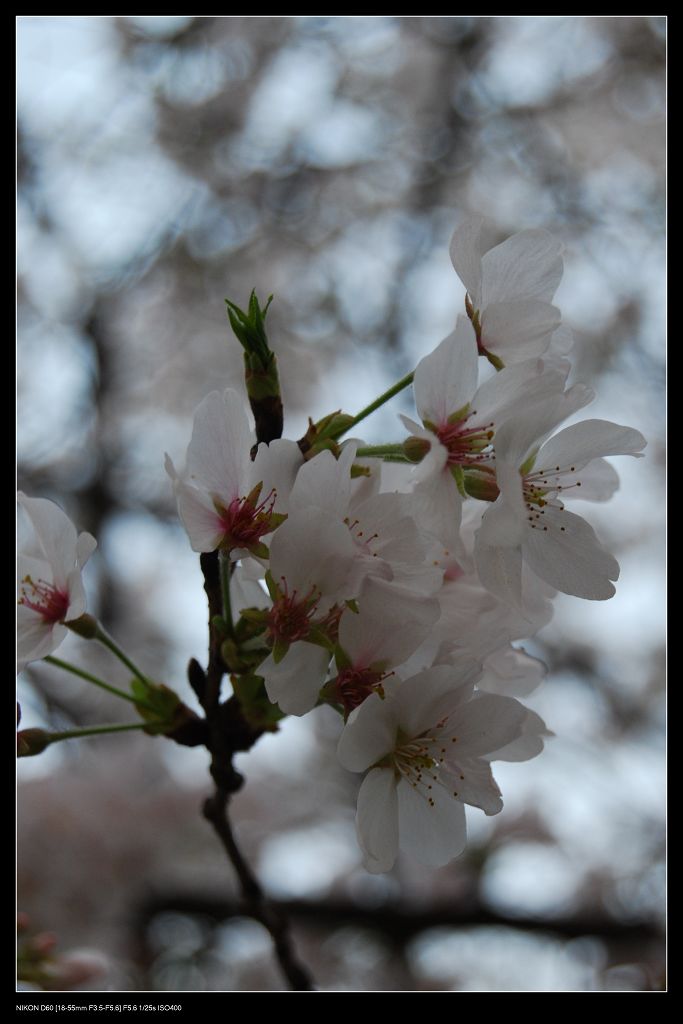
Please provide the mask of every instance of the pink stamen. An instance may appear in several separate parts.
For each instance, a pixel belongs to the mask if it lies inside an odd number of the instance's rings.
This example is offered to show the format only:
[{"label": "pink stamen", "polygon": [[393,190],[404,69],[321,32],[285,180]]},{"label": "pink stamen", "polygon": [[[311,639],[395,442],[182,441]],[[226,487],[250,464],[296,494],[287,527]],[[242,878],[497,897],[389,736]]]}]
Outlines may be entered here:
[{"label": "pink stamen", "polygon": [[24,605],[39,614],[46,622],[51,624],[63,621],[67,614],[69,606],[69,596],[67,592],[58,590],[54,585],[42,580],[35,582],[27,575],[22,582],[21,596],[18,603]]},{"label": "pink stamen", "polygon": [[491,442],[494,432],[494,422],[481,426],[467,428],[465,425],[469,417],[453,424],[445,423],[438,427],[436,431],[437,436],[448,452],[447,465],[467,466],[476,465],[491,459]]},{"label": "pink stamen", "polygon": [[274,489],[260,504],[255,506],[245,497],[233,499],[227,509],[220,510],[220,519],[224,532],[225,542],[229,548],[249,547],[259,542],[262,536],[272,531],[273,527],[271,518],[276,497]]}]

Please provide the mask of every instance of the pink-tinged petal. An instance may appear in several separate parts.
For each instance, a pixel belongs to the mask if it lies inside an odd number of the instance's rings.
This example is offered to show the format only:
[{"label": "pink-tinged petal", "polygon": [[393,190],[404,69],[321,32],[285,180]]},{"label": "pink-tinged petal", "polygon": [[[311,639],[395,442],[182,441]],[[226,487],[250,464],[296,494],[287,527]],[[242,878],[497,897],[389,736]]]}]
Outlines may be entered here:
[{"label": "pink-tinged petal", "polygon": [[455,270],[468,292],[476,309],[481,307],[481,261],[484,254],[496,244],[496,234],[492,227],[479,217],[467,217],[454,231],[450,245],[450,256]]},{"label": "pink-tinged petal", "polygon": [[522,650],[508,646],[486,657],[483,674],[477,684],[478,688],[487,692],[516,697],[526,697],[540,686],[547,674],[547,668],[541,660],[532,657]]},{"label": "pink-tinged petal", "polygon": [[416,406],[422,419],[438,425],[444,424],[450,415],[460,410],[469,403],[476,389],[478,372],[478,355],[475,335],[472,325],[466,317],[458,316],[455,330],[438,345],[435,350],[421,360],[417,365],[414,376],[414,390]]},{"label": "pink-tinged petal", "polygon": [[601,457],[615,455],[630,455],[638,458],[643,457],[642,449],[647,443],[642,434],[636,430],[603,420],[588,419],[565,428],[545,443],[539,453],[534,469],[538,472],[555,470],[558,465],[561,472],[573,467],[581,469],[592,460]]},{"label": "pink-tinged petal", "polygon": [[192,550],[196,552],[208,552],[216,550],[225,536],[225,527],[211,500],[207,494],[178,480],[175,485],[179,516],[188,535]]},{"label": "pink-tinged petal", "polygon": [[187,453],[187,477],[227,506],[236,497],[245,497],[250,461],[250,450],[253,444],[253,437],[244,403],[236,391],[229,389],[222,394],[213,392],[206,396],[195,412],[192,436]]},{"label": "pink-tinged petal", "polygon": [[271,702],[277,703],[284,713],[301,717],[315,706],[326,675],[330,659],[329,652],[318,646],[301,641],[292,644],[283,660],[276,664],[271,654],[259,667],[257,672],[264,680],[267,693]]},{"label": "pink-tinged petal", "polygon": [[533,299],[520,299],[491,303],[485,308],[481,320],[483,346],[488,350],[500,355],[506,364],[525,360],[541,355],[549,348],[552,334],[560,324],[561,316],[560,310],[549,303]]},{"label": "pink-tinged petal", "polygon": [[523,548],[524,556],[533,572],[552,586],[564,593],[591,600],[606,600],[613,596],[615,589],[611,581],[619,578],[619,566],[615,558],[602,547],[593,530],[582,518],[563,509],[545,506],[542,520],[534,521],[534,527],[527,530]]},{"label": "pink-tinged petal", "polygon": [[485,254],[482,259],[482,309],[492,303],[527,298],[550,302],[562,278],[563,268],[560,243],[543,229],[523,231],[509,238]]},{"label": "pink-tinged petal", "polygon": [[[453,792],[436,783],[430,792],[423,787],[415,788],[403,778],[398,785],[399,836],[401,849],[423,864],[433,867],[443,866],[462,853],[466,844],[466,819],[464,805],[453,796]],[[429,804],[429,796],[434,803]]]},{"label": "pink-tinged petal", "polygon": [[396,739],[397,726],[392,699],[383,699],[377,694],[372,694],[352,712],[338,742],[337,754],[341,764],[348,770],[358,772],[365,770],[393,751]]},{"label": "pink-tinged petal", "polygon": [[522,607],[522,555],[520,547],[512,547],[490,546],[483,542],[478,534],[475,540],[475,557],[479,576],[483,586],[502,601],[511,605],[521,611]]},{"label": "pink-tinged petal", "polygon": [[312,507],[325,510],[330,515],[340,519],[345,516],[351,493],[351,482],[350,471],[355,455],[355,446],[348,446],[343,449],[338,461],[330,451],[324,450],[300,468],[290,499],[291,510],[301,511]]},{"label": "pink-tinged petal", "polygon": [[458,762],[463,758],[479,757],[501,748],[519,737],[522,733],[527,711],[516,699],[487,693],[477,693],[470,701],[459,709],[456,715],[449,719],[444,735],[448,736],[452,742],[452,758]]},{"label": "pink-tinged petal", "polygon": [[20,491],[17,495],[17,500],[25,511],[32,525],[39,550],[43,553],[52,570],[52,581],[58,589],[65,589],[69,572],[76,565],[77,535],[74,525],[65,513],[54,503],[46,499],[28,497]]},{"label": "pink-tinged petal", "polygon": [[275,439],[268,444],[260,443],[252,467],[247,491],[250,492],[256,484],[262,483],[260,501],[264,500],[274,491],[276,498],[273,511],[279,514],[287,514],[290,495],[299,470],[303,465],[303,456],[297,443],[284,439]]},{"label": "pink-tinged petal", "polygon": [[547,727],[539,715],[527,709],[527,717],[523,725],[523,732],[521,736],[504,747],[485,756],[485,761],[500,760],[512,762],[520,762],[532,759],[543,751],[544,745],[544,738],[550,737],[554,735]]},{"label": "pink-tinged petal", "polygon": [[58,623],[49,623],[41,616],[25,606],[20,605],[17,609],[17,672],[23,671],[27,664],[33,661],[42,659],[56,650],[65,638],[68,632],[66,627]]},{"label": "pink-tinged petal", "polygon": [[495,815],[503,809],[503,803],[500,790],[494,779],[489,763],[482,759],[462,759],[451,769],[444,773],[444,784],[448,784],[452,792],[457,794],[457,798],[465,804],[480,808],[488,816]]},{"label": "pink-tinged petal", "polygon": [[389,871],[393,867],[398,851],[398,812],[397,789],[392,769],[373,769],[365,778],[359,790],[356,820],[356,826],[359,844],[364,854],[365,866],[369,872],[378,873]]}]

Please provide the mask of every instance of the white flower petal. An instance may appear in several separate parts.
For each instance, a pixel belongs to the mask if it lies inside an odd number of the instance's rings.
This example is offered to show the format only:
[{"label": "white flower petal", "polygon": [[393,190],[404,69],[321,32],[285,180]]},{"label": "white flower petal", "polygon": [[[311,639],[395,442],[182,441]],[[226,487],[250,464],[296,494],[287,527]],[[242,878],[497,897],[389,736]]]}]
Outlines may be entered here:
[{"label": "white flower petal", "polygon": [[487,692],[516,697],[526,697],[538,688],[547,674],[547,668],[541,660],[532,657],[522,650],[508,646],[486,657],[484,664],[484,671],[477,683],[478,688]]},{"label": "white flower petal", "polygon": [[449,721],[444,734],[455,738],[452,755],[454,759],[479,757],[498,749],[518,738],[521,734],[527,711],[516,699],[493,694],[477,693],[469,702],[461,707],[455,716]]},{"label": "white flower petal", "polygon": [[77,555],[77,534],[74,525],[65,513],[54,502],[39,498],[31,498],[19,491],[16,499],[25,511],[32,525],[39,548],[52,570],[52,581],[58,589],[65,589],[69,572],[75,567]]},{"label": "white flower petal", "polygon": [[582,518],[565,510],[547,506],[543,511],[543,524],[527,530],[523,548],[524,557],[533,572],[552,586],[564,593],[592,600],[605,600],[614,595],[615,589],[611,581],[619,578],[619,566],[615,558],[602,547],[593,530]]},{"label": "white flower petal", "polygon": [[291,645],[287,654],[277,665],[271,655],[258,667],[258,674],[263,678],[268,696],[272,703],[277,703],[284,713],[301,717],[315,706],[326,675],[330,659],[329,652],[319,646],[300,641]]},{"label": "white flower petal", "polygon": [[529,760],[541,753],[544,747],[544,737],[550,737],[554,734],[548,730],[542,718],[534,712],[527,709],[527,716],[523,724],[523,732],[521,736],[504,747],[484,756],[486,760],[500,760],[512,762],[520,762]]},{"label": "white flower petal", "polygon": [[313,507],[327,511],[329,515],[342,519],[346,513],[351,493],[351,483],[350,470],[355,454],[355,446],[348,446],[343,449],[338,461],[330,451],[324,450],[300,468],[290,497],[290,505],[293,511],[300,511]]},{"label": "white flower petal", "polygon": [[400,682],[392,689],[391,694],[401,732],[407,736],[416,737],[435,729],[443,719],[454,714],[458,708],[471,698],[475,682],[481,673],[481,663],[462,653],[451,664],[435,666]]},{"label": "white flower petal", "polygon": [[208,494],[191,486],[180,480],[176,480],[175,487],[179,516],[188,535],[192,550],[196,552],[208,552],[216,550],[225,536],[225,527]]},{"label": "white flower petal", "polygon": [[452,792],[457,794],[457,798],[464,803],[477,807],[484,811],[486,815],[494,815],[500,812],[503,806],[500,789],[495,782],[490,765],[486,760],[479,759],[463,759],[458,762],[456,770],[448,772],[447,778]]},{"label": "white flower petal", "polygon": [[265,501],[274,490],[276,497],[273,511],[280,514],[287,514],[289,499],[298,472],[303,465],[303,456],[296,442],[284,439],[276,439],[267,444],[263,443],[259,444],[255,458],[251,466],[250,481],[247,486],[249,492],[257,483],[262,482],[260,500]]},{"label": "white flower petal", "polygon": [[394,702],[390,699],[383,699],[377,694],[372,694],[352,712],[340,737],[337,750],[339,761],[346,769],[356,772],[363,771],[380,760],[394,749],[397,730]]},{"label": "white flower petal", "polygon": [[478,533],[475,539],[475,555],[478,573],[484,587],[500,599],[521,611],[522,607],[522,556],[521,547],[490,546],[483,542]]},{"label": "white flower petal", "polygon": [[644,456],[641,450],[647,443],[642,434],[636,430],[603,420],[589,419],[572,425],[560,431],[543,445],[537,459],[538,472],[555,470],[558,465],[562,471],[572,466],[581,469],[591,460],[605,456],[626,454],[639,458]]},{"label": "white flower petal", "polygon": [[445,423],[450,415],[460,410],[469,403],[476,389],[478,372],[478,355],[475,335],[472,325],[466,317],[458,316],[455,330],[438,345],[435,350],[421,360],[417,365],[414,376],[414,389],[416,406],[423,421],[428,420],[437,425]]},{"label": "white flower petal", "polygon": [[356,820],[356,825],[359,844],[365,856],[365,865],[368,871],[377,873],[389,871],[393,867],[398,851],[398,828],[397,789],[392,769],[373,769],[364,779],[359,792]]},{"label": "white flower petal", "polygon": [[66,627],[58,623],[47,623],[42,616],[23,605],[19,605],[17,609],[17,672],[21,672],[30,662],[41,659],[53,653],[59,646],[65,638],[68,632]]},{"label": "white flower petal", "polygon": [[534,299],[526,298],[492,303],[486,306],[481,318],[482,336],[482,344],[487,350],[500,355],[505,363],[523,361],[542,354],[549,348],[552,333],[558,328],[561,318],[560,310],[549,303]]},{"label": "white flower petal", "polygon": [[496,235],[492,226],[479,217],[467,217],[454,231],[450,245],[450,256],[455,270],[465,286],[476,309],[481,306],[481,262],[483,255],[496,243]]},{"label": "white flower petal", "polygon": [[543,441],[548,434],[565,419],[593,400],[594,392],[584,384],[577,384],[560,394],[555,394],[531,403],[523,414],[510,419],[496,432],[495,445],[497,459],[505,459],[519,466],[524,462],[528,454]]},{"label": "white flower petal", "polygon": [[562,278],[563,268],[560,243],[545,230],[535,229],[517,233],[484,254],[482,258],[482,308],[496,302],[529,298],[550,302]]},{"label": "white flower petal", "polygon": [[398,787],[399,835],[401,848],[421,863],[434,867],[443,866],[462,853],[466,844],[466,819],[464,805],[450,792],[436,782],[429,794],[434,802],[432,806],[428,801],[427,792],[423,787],[415,788],[405,779],[400,780]]},{"label": "white flower petal", "polygon": [[187,478],[227,505],[236,497],[245,497],[250,463],[250,450],[254,441],[245,406],[240,396],[234,390],[228,389],[223,394],[213,392],[206,396],[195,411],[193,430],[187,454]]}]

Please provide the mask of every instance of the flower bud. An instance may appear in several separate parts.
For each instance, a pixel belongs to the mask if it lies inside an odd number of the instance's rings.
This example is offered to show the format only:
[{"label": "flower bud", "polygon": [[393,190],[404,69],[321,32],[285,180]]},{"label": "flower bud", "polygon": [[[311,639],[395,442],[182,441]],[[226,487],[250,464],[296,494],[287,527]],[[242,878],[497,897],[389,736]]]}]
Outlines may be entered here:
[{"label": "flower bud", "polygon": [[17,734],[17,757],[33,756],[41,753],[50,745],[50,734],[43,729],[37,728],[21,730]]},{"label": "flower bud", "polygon": [[427,439],[414,436],[410,436],[403,442],[403,451],[407,459],[412,462],[417,463],[421,462],[423,458],[427,455],[431,448],[431,444]]}]

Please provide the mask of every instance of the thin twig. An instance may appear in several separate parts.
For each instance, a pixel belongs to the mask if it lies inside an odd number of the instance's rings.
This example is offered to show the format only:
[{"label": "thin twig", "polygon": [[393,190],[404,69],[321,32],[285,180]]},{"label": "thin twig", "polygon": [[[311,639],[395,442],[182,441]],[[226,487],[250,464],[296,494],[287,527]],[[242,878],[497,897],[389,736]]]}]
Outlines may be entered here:
[{"label": "thin twig", "polygon": [[228,817],[228,794],[217,787],[215,795],[205,801],[203,811],[205,818],[211,823],[223,846],[236,872],[245,902],[245,908],[249,916],[263,924],[271,936],[278,961],[291,988],[297,991],[313,991],[312,980],[307,971],[298,961],[294,952],[286,918],[267,900],[259,883],[236,843]]}]

